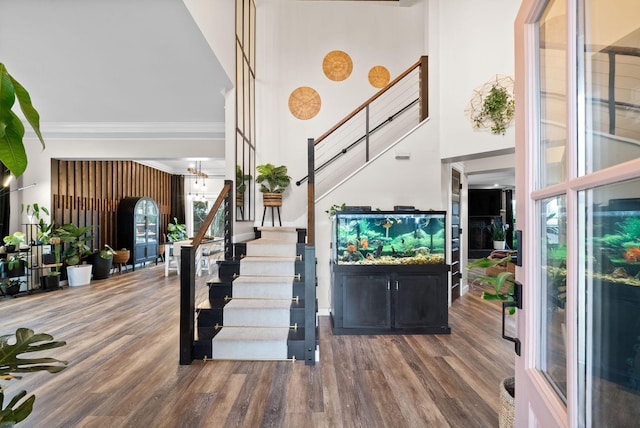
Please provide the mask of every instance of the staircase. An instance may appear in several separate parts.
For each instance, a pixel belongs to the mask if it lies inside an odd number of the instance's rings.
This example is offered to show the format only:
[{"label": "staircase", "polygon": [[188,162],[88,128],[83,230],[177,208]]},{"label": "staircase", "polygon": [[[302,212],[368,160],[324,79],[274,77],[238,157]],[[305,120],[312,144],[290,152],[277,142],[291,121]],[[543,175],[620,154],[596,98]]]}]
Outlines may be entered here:
[{"label": "staircase", "polygon": [[197,308],[197,339],[194,344],[194,358],[230,360],[271,360],[304,359],[305,302],[304,297],[304,265],[303,261],[305,230],[283,227],[261,227],[256,233],[257,239],[236,245],[236,259],[219,261],[219,274],[217,280],[209,282],[209,303]]}]

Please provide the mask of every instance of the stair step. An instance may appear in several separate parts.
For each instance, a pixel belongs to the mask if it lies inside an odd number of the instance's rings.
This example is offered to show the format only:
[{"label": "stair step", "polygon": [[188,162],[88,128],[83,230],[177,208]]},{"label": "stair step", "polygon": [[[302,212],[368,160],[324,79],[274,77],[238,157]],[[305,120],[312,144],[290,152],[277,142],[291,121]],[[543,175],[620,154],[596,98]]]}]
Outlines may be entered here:
[{"label": "stair step", "polygon": [[282,241],[294,243],[298,243],[298,229],[294,227],[259,227],[258,229],[260,233],[260,238],[272,239]]},{"label": "stair step", "polygon": [[247,243],[245,256],[262,256],[285,257],[296,257],[296,243],[266,238],[261,238]]},{"label": "stair step", "polygon": [[289,333],[289,328],[285,327],[277,328],[261,328],[245,327],[233,328],[223,327],[216,336],[212,339],[212,359],[219,359],[244,360],[258,360],[267,359],[282,360],[287,359],[287,340]]},{"label": "stair step", "polygon": [[289,276],[293,277],[295,274],[295,257],[269,257],[265,256],[261,257],[257,257],[247,256],[241,260],[239,272],[240,275],[253,275],[276,276]]},{"label": "stair step", "polygon": [[290,314],[291,300],[249,300],[242,299],[238,300],[231,300],[225,305],[224,312],[224,326],[257,326],[280,327],[288,327],[290,324]]},{"label": "stair step", "polygon": [[232,291],[229,295],[235,298],[280,298],[285,299],[293,297],[292,289],[293,287],[293,278],[281,277],[266,277],[240,276],[233,282]]}]

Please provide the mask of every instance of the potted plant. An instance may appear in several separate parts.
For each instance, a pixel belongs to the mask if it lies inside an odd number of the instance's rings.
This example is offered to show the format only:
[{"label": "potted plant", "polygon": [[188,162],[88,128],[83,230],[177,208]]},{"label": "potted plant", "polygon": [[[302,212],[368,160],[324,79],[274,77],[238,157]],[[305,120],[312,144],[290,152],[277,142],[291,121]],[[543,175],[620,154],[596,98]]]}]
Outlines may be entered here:
[{"label": "potted plant", "polygon": [[174,222],[167,225],[167,238],[169,242],[175,242],[185,240],[189,237],[188,236],[186,230],[186,225],[178,222],[177,218],[174,216]]},{"label": "potted plant", "polygon": [[54,233],[60,238],[63,243],[67,244],[62,254],[62,258],[67,267],[67,273],[69,286],[78,286],[90,284],[92,266],[89,264],[79,264],[92,253],[87,243],[93,239],[93,235],[89,235],[92,226],[84,226],[80,227],[70,223],[57,228]]},{"label": "potted plant", "polygon": [[21,285],[27,283],[20,279],[15,278],[11,278],[6,280],[2,284],[3,290],[6,295],[11,296],[18,294],[20,290]]},{"label": "potted plant", "polygon": [[92,266],[92,273],[93,279],[105,279],[109,277],[111,270],[115,253],[115,250],[108,245],[105,244],[103,248],[94,252],[88,256],[87,260]]},{"label": "potted plant", "polygon": [[505,249],[506,229],[507,231],[508,226],[503,223],[501,217],[498,216],[493,219],[491,224],[487,228],[491,235],[493,241],[493,245],[494,249],[499,250]]},{"label": "potted plant", "polygon": [[256,183],[260,184],[260,190],[263,194],[263,204],[265,207],[270,206],[280,207],[282,204],[282,194],[290,184],[291,178],[287,173],[287,167],[283,165],[277,167],[270,163],[259,165],[256,168],[258,175],[256,178]]},{"label": "potted plant", "polygon": [[24,242],[25,238],[25,234],[19,231],[15,231],[12,235],[8,235],[3,238],[5,245],[7,253],[10,253],[19,250],[20,244]]},{"label": "potted plant", "polygon": [[17,177],[23,174],[27,166],[27,157],[23,142],[24,132],[24,126],[21,120],[12,109],[17,98],[23,114],[35,132],[43,147],[45,146],[39,127],[39,115],[31,103],[30,95],[24,87],[9,74],[4,64],[0,63],[1,98],[0,107],[0,128],[3,136],[0,140],[0,161]]},{"label": "potted plant", "polygon": [[253,177],[249,174],[244,174],[244,173],[240,165],[236,165],[236,184],[235,182],[236,190],[236,206],[244,206],[244,194],[246,190],[247,186],[246,181],[250,180]]},{"label": "potted plant", "polygon": [[472,117],[473,121],[474,127],[478,128],[488,126],[493,134],[505,134],[506,128],[514,118],[515,110],[515,102],[513,94],[506,88],[496,83],[491,88],[483,99],[480,110]]},{"label": "potted plant", "polygon": [[23,253],[15,253],[6,258],[0,261],[0,265],[2,273],[2,278],[10,278],[24,276],[27,265],[27,260]]},{"label": "potted plant", "polygon": [[[495,275],[477,275],[476,279],[480,280],[492,287],[492,291],[484,291],[480,297],[485,300],[514,301],[514,290],[515,288],[514,275],[511,271],[506,270],[500,272]],[[500,386],[500,408],[499,419],[501,428],[512,427],[515,419],[515,378],[511,376],[502,380]],[[485,269],[493,269],[511,262],[511,255],[503,258],[495,258],[487,257],[476,260],[466,266],[467,269],[480,268]],[[509,313],[513,315],[515,312],[515,307],[509,307]]]}]

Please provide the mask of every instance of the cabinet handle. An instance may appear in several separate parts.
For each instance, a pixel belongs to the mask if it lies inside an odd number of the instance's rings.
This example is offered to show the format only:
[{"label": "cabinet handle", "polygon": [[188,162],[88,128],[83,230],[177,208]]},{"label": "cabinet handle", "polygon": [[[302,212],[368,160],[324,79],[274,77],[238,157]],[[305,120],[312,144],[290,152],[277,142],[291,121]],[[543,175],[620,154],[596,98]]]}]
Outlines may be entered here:
[{"label": "cabinet handle", "polygon": [[387,289],[390,290],[390,280],[389,278],[387,285]]},{"label": "cabinet handle", "polygon": [[396,290],[399,290],[399,281],[396,281]]}]

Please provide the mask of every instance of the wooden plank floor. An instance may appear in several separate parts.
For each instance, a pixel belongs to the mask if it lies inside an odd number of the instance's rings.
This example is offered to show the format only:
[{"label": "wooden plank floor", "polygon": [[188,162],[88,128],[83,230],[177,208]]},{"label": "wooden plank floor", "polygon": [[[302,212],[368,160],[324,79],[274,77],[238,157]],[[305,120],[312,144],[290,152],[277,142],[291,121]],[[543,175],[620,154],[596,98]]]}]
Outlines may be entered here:
[{"label": "wooden plank floor", "polygon": [[[320,317],[320,363],[306,367],[303,362],[195,362],[189,366],[178,365],[178,277],[174,274],[166,279],[162,266],[152,266],[92,283],[87,286],[0,300],[0,334],[7,334],[22,326],[49,333],[68,344],[49,353],[69,361],[69,367],[59,374],[33,373],[9,384],[7,397],[23,388],[37,397],[32,415],[20,426],[33,427],[427,427],[496,427],[497,421],[499,380],[513,373],[514,357],[512,344],[500,339],[500,311],[495,303],[480,300],[478,286],[455,302],[450,311],[451,335],[364,336],[332,336],[328,317]],[[197,288],[198,295],[206,295],[205,281],[199,278]]]}]

